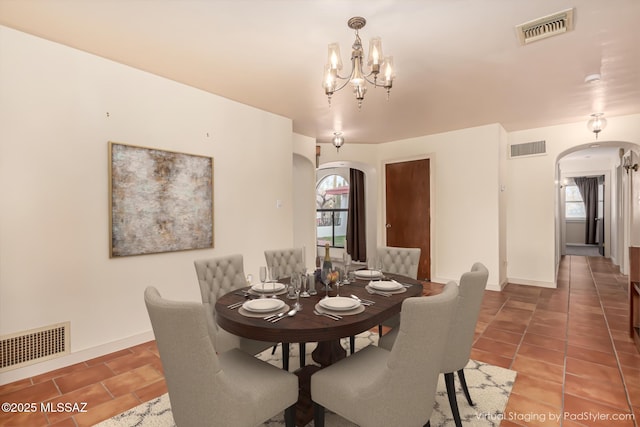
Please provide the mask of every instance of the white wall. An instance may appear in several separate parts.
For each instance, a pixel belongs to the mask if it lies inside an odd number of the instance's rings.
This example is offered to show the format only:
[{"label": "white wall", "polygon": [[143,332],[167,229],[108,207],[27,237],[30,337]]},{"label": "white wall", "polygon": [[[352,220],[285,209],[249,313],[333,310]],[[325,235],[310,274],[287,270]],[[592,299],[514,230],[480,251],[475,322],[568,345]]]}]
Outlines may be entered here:
[{"label": "white wall", "polygon": [[[0,26],[0,196],[0,334],[7,334],[64,321],[71,321],[71,356],[53,363],[63,365],[150,337],[150,325],[143,302],[144,287],[155,285],[166,298],[197,301],[201,300],[193,263],[194,259],[238,253],[245,255],[245,272],[258,274],[258,266],[264,264],[264,248],[292,246],[293,242],[292,123],[287,119],[88,54]],[[111,141],[214,157],[215,249],[109,259],[107,142]],[[48,362],[29,368],[28,375],[56,367]],[[2,374],[1,384],[25,373],[25,369]]]},{"label": "white wall", "polygon": [[508,219],[507,215],[509,199],[507,190],[508,186],[506,163],[507,163],[508,143],[508,135],[504,128],[500,126],[499,131],[499,199],[499,254],[498,258],[499,266],[499,283],[501,287],[504,287],[508,281],[507,272],[508,259],[507,246],[507,223]]},{"label": "white wall", "polygon": [[438,282],[456,280],[477,261],[483,262],[489,268],[490,274],[488,288],[500,290],[500,239],[499,164],[500,140],[503,130],[499,124],[474,128],[377,145],[345,143],[338,154],[327,145],[323,145],[323,162],[358,160],[370,164],[378,173],[378,196],[377,211],[382,213],[377,221],[377,244],[385,244],[384,184],[383,164],[386,162],[430,158],[432,195],[431,210],[432,270],[431,281]]},{"label": "white wall", "polygon": [[585,239],[585,220],[577,220],[565,220],[566,244],[584,245]]},{"label": "white wall", "polygon": [[294,133],[293,138],[293,210],[293,247],[303,247],[307,269],[315,268],[314,262],[315,258],[314,253],[316,243],[315,236],[315,139]]}]

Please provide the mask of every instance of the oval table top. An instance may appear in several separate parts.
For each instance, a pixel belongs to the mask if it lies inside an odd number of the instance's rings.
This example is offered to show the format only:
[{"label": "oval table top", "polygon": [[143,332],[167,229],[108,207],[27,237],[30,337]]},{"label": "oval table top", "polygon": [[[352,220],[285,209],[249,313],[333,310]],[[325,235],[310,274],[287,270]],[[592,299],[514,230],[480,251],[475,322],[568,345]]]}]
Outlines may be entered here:
[{"label": "oval table top", "polygon": [[[328,341],[353,336],[377,326],[387,319],[400,312],[403,299],[422,295],[423,289],[421,282],[404,276],[384,272],[386,280],[394,279],[407,287],[405,292],[385,296],[369,293],[365,287],[370,281],[358,279],[350,284],[341,286],[339,290],[339,295],[349,297],[353,295],[376,303],[365,307],[361,313],[350,315],[343,315],[341,320],[334,320],[328,317],[314,314],[314,307],[326,295],[322,285],[316,285],[319,294],[306,298],[299,298],[303,308],[292,317],[284,318],[273,324],[260,317],[249,317],[239,313],[239,308],[231,309],[226,306],[246,299],[235,290],[224,295],[218,299],[215,306],[216,320],[219,326],[231,333],[255,340],[290,343]],[[277,296],[292,307],[296,300],[289,300],[285,294]],[[335,297],[335,289],[328,294]],[[280,281],[287,282],[288,278]]]}]

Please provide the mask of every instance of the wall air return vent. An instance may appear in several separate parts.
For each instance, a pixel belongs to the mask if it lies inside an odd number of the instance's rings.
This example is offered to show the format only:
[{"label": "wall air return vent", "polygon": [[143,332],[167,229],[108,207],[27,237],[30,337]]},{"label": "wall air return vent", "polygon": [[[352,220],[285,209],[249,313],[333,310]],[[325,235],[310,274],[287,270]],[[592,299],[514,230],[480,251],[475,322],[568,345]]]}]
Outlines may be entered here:
[{"label": "wall air return vent", "polygon": [[544,155],[546,154],[546,141],[542,140],[543,141],[537,141],[525,143],[518,144],[514,144],[510,146],[510,158],[526,157]]},{"label": "wall air return vent", "polygon": [[569,9],[531,21],[521,24],[516,26],[517,35],[521,45],[526,45],[533,42],[567,32],[573,30],[573,13],[574,9]]},{"label": "wall air return vent", "polygon": [[0,372],[11,370],[30,365],[65,355],[69,353],[69,321],[49,326],[25,331],[0,337]]}]

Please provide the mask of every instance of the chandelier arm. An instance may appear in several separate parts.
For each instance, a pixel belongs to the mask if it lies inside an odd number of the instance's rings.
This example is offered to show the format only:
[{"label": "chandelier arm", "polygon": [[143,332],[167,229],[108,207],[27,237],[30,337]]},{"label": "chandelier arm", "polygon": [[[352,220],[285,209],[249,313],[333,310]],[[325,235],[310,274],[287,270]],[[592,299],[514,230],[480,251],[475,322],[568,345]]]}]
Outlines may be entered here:
[{"label": "chandelier arm", "polygon": [[343,77],[337,76],[337,78],[345,81],[340,86],[335,88],[333,92],[337,92],[344,88],[350,81],[350,77],[345,78]]}]

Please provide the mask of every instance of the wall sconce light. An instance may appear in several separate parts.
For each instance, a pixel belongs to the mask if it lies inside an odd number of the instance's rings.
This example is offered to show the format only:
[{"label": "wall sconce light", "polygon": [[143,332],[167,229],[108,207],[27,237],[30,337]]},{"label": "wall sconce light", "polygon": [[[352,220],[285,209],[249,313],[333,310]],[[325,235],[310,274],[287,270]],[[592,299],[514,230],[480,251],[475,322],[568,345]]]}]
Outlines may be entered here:
[{"label": "wall sconce light", "polygon": [[632,165],[630,157],[625,157],[623,161],[623,167],[626,171],[628,173],[632,170],[637,172],[638,170],[638,164],[636,163]]},{"label": "wall sconce light", "polygon": [[334,132],[334,136],[332,139],[332,143],[336,148],[339,153],[339,149],[344,143],[344,137],[343,137],[341,132]]},{"label": "wall sconce light", "polygon": [[607,124],[607,120],[603,117],[604,113],[594,113],[590,115],[591,117],[587,124],[588,129],[595,133],[596,139],[598,138],[598,134],[605,128]]}]

